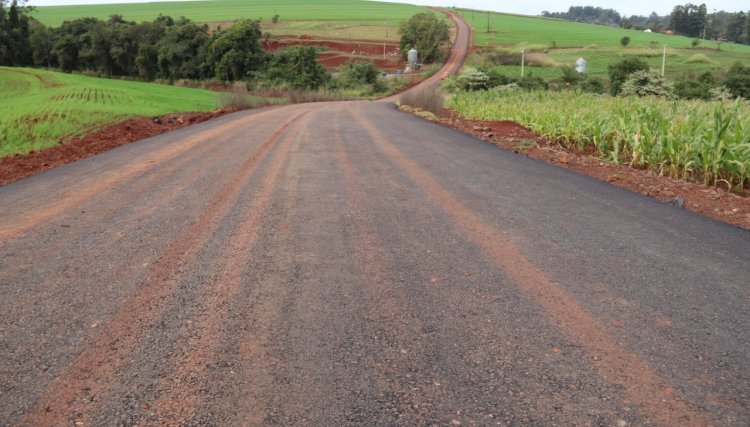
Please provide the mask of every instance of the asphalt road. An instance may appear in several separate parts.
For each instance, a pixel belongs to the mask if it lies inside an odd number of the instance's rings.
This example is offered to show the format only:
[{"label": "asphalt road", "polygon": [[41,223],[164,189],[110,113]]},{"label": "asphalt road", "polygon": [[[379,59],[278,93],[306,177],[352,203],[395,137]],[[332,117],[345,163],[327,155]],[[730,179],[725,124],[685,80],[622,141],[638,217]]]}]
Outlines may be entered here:
[{"label": "asphalt road", "polygon": [[0,425],[48,426],[173,425],[577,425],[750,426],[750,233],[570,172],[510,153],[455,131],[406,115],[384,101],[294,105],[238,113],[125,146],[0,188]]}]

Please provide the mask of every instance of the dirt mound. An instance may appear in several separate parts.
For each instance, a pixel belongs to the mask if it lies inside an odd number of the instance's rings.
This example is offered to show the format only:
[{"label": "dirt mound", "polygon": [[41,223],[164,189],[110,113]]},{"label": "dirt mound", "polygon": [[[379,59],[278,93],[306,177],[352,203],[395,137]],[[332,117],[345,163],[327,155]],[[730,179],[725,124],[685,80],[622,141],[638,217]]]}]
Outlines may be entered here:
[{"label": "dirt mound", "polygon": [[10,156],[0,159],[0,185],[7,184],[40,172],[100,153],[122,145],[179,128],[211,119],[230,112],[229,110],[219,110],[212,112],[172,114],[154,118],[134,118],[118,124],[108,126],[96,132],[80,137],[70,137],[62,139],[59,146],[52,147],[27,154]]}]

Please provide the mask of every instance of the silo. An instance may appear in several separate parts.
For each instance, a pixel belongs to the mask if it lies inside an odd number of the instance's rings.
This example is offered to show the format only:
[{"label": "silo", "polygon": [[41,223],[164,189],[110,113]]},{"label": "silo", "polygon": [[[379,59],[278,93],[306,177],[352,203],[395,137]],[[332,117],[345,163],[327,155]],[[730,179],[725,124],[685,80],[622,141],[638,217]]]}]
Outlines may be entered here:
[{"label": "silo", "polygon": [[418,51],[414,48],[413,48],[409,50],[407,54],[408,66],[410,69],[415,70],[418,60]]}]

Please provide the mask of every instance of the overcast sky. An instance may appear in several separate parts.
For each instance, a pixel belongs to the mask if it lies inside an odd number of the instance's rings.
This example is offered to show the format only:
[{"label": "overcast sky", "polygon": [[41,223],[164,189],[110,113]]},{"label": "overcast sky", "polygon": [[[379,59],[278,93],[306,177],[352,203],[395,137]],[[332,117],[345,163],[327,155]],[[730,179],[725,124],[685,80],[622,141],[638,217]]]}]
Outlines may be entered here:
[{"label": "overcast sky", "polygon": [[[539,15],[544,9],[551,12],[560,11],[566,11],[570,5],[588,5],[614,9],[625,15],[647,15],[654,11],[661,15],[669,14],[676,4],[692,3],[701,4],[701,0],[633,0],[625,2],[621,1],[573,0],[565,2],[547,0],[515,1],[483,0],[407,0],[403,3],[409,3],[425,5],[453,6],[532,15]],[[147,2],[152,0],[133,0],[127,1],[117,0],[30,0],[30,4],[37,6],[72,4],[126,3],[141,2]],[[750,10],[750,2],[746,0],[714,0],[706,3],[710,13],[715,9],[733,12],[744,10]],[[165,1],[181,1],[179,0],[161,0]]]}]

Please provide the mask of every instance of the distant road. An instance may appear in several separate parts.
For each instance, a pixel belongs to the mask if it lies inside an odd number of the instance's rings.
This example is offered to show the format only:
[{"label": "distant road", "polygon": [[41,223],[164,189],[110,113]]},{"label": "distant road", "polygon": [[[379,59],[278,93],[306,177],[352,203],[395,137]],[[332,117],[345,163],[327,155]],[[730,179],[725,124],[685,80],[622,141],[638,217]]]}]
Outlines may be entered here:
[{"label": "distant road", "polygon": [[240,112],[139,142],[0,187],[0,425],[50,426],[171,425],[573,425],[750,426],[750,235],[743,231],[553,166],[510,153],[453,130],[403,114],[386,102],[344,102],[293,105]]}]

